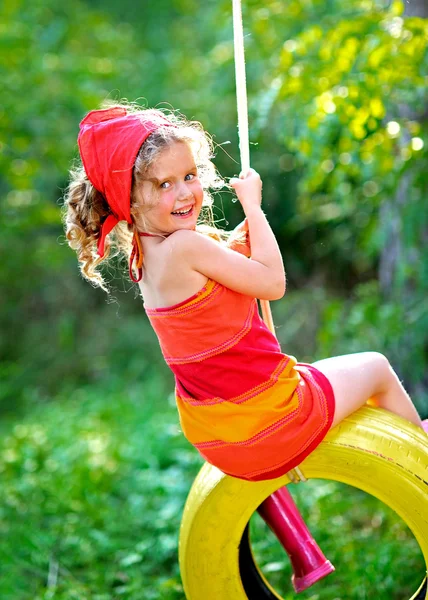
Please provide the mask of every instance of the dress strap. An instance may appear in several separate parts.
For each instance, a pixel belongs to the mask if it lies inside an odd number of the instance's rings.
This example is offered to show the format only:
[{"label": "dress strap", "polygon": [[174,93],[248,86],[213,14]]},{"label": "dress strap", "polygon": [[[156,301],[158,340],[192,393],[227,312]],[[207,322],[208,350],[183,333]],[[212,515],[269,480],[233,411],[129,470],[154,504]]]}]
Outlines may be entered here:
[{"label": "dress strap", "polygon": [[[130,256],[129,267],[129,275],[132,281],[136,283],[140,282],[142,278],[143,256],[143,250],[141,242],[140,237],[144,236],[149,237],[166,237],[162,234],[154,234],[143,232],[138,232],[134,231],[132,246],[132,251]],[[136,279],[133,272],[133,267],[134,259],[136,262],[136,266],[138,274]]]},{"label": "dress strap", "polygon": [[171,234],[153,234],[145,232],[139,232],[139,236],[152,237],[167,237]]},{"label": "dress strap", "polygon": [[[134,231],[133,239],[132,244],[132,251],[130,256],[129,265],[129,275],[132,281],[136,283],[140,282],[142,278],[143,255],[143,251],[141,241],[139,235]],[[136,261],[136,266],[138,274],[136,279],[133,272],[133,265],[135,259]]]}]

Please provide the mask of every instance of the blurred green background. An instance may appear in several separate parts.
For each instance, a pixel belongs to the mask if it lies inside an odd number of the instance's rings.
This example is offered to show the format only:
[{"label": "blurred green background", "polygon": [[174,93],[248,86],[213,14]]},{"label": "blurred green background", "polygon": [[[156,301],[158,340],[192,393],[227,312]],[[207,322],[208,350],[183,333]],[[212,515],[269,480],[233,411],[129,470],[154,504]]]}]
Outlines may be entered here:
[{"label": "blurred green background", "polygon": [[[183,599],[177,561],[177,536],[184,500],[202,461],[180,433],[173,397],[173,383],[134,288],[120,272],[109,270],[115,302],[80,279],[75,256],[66,244],[61,224],[61,203],[71,162],[77,155],[78,122],[106,98],[138,100],[145,106],[171,106],[200,121],[218,143],[216,164],[224,177],[239,173],[230,0],[87,1],[3,0],[0,8],[2,96],[0,106],[1,291],[0,386],[1,433],[0,458],[0,597],[9,600]],[[288,279],[288,294],[272,306],[277,332],[284,350],[305,362],[354,351],[376,350],[386,354],[411,394],[422,416],[428,418],[427,335],[428,328],[427,89],[427,6],[421,1],[351,0],[249,0],[243,2],[253,165],[264,180],[264,207],[281,246]],[[320,544],[327,546],[339,572],[300,597],[311,599],[405,598],[412,594],[423,576],[424,565],[416,543],[402,522],[374,499],[354,489],[324,481],[297,494]],[[253,518],[255,552],[268,577],[285,598],[293,598],[285,558],[262,523]],[[216,216],[223,227],[235,226],[243,215],[227,193],[216,195]]]}]

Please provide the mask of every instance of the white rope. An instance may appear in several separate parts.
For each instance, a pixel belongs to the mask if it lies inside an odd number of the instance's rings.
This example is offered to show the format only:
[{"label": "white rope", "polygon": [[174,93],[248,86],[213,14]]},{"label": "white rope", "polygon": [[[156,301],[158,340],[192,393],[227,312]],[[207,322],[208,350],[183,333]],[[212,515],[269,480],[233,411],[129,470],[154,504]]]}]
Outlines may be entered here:
[{"label": "white rope", "polygon": [[241,169],[245,174],[250,167],[250,154],[249,143],[248,120],[245,62],[243,28],[241,4],[241,0],[232,0],[233,4],[233,21],[235,66],[236,86],[239,144],[241,165]]},{"label": "white rope", "polygon": [[[243,28],[241,4],[241,0],[232,0],[233,4],[233,20],[234,42],[235,69],[236,79],[236,89],[238,120],[238,128],[241,169],[242,173],[247,173],[250,166],[249,132],[248,123],[248,110],[246,84],[245,58]],[[269,302],[261,299],[260,303],[263,319],[270,331],[275,335],[274,325],[270,308]]]}]

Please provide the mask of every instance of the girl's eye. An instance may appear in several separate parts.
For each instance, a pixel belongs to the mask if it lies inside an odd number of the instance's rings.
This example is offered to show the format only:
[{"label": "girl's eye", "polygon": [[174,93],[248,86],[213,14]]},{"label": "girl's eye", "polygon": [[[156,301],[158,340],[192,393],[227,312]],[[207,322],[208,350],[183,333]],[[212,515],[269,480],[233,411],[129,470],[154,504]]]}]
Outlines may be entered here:
[{"label": "girl's eye", "polygon": [[[167,189],[172,186],[171,182],[167,181],[163,182],[162,182],[159,187],[162,189]],[[193,180],[196,176],[194,173],[190,173],[186,175],[184,179],[185,181],[189,181]]]}]

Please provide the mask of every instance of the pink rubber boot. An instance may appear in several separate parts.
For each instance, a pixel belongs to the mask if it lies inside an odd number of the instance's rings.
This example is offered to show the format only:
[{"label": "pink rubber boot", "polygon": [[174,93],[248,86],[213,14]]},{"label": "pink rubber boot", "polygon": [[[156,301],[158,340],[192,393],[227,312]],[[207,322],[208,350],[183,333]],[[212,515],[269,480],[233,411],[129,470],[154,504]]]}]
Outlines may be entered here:
[{"label": "pink rubber boot", "polygon": [[293,570],[292,583],[296,592],[303,591],[335,570],[333,565],[327,560],[311,535],[298,510],[288,490],[284,487],[275,492],[262,503],[258,509],[260,515],[275,534],[289,556]]},{"label": "pink rubber boot", "polygon": [[427,419],[423,421],[422,422],[422,427],[424,431],[428,434],[428,419]]}]

